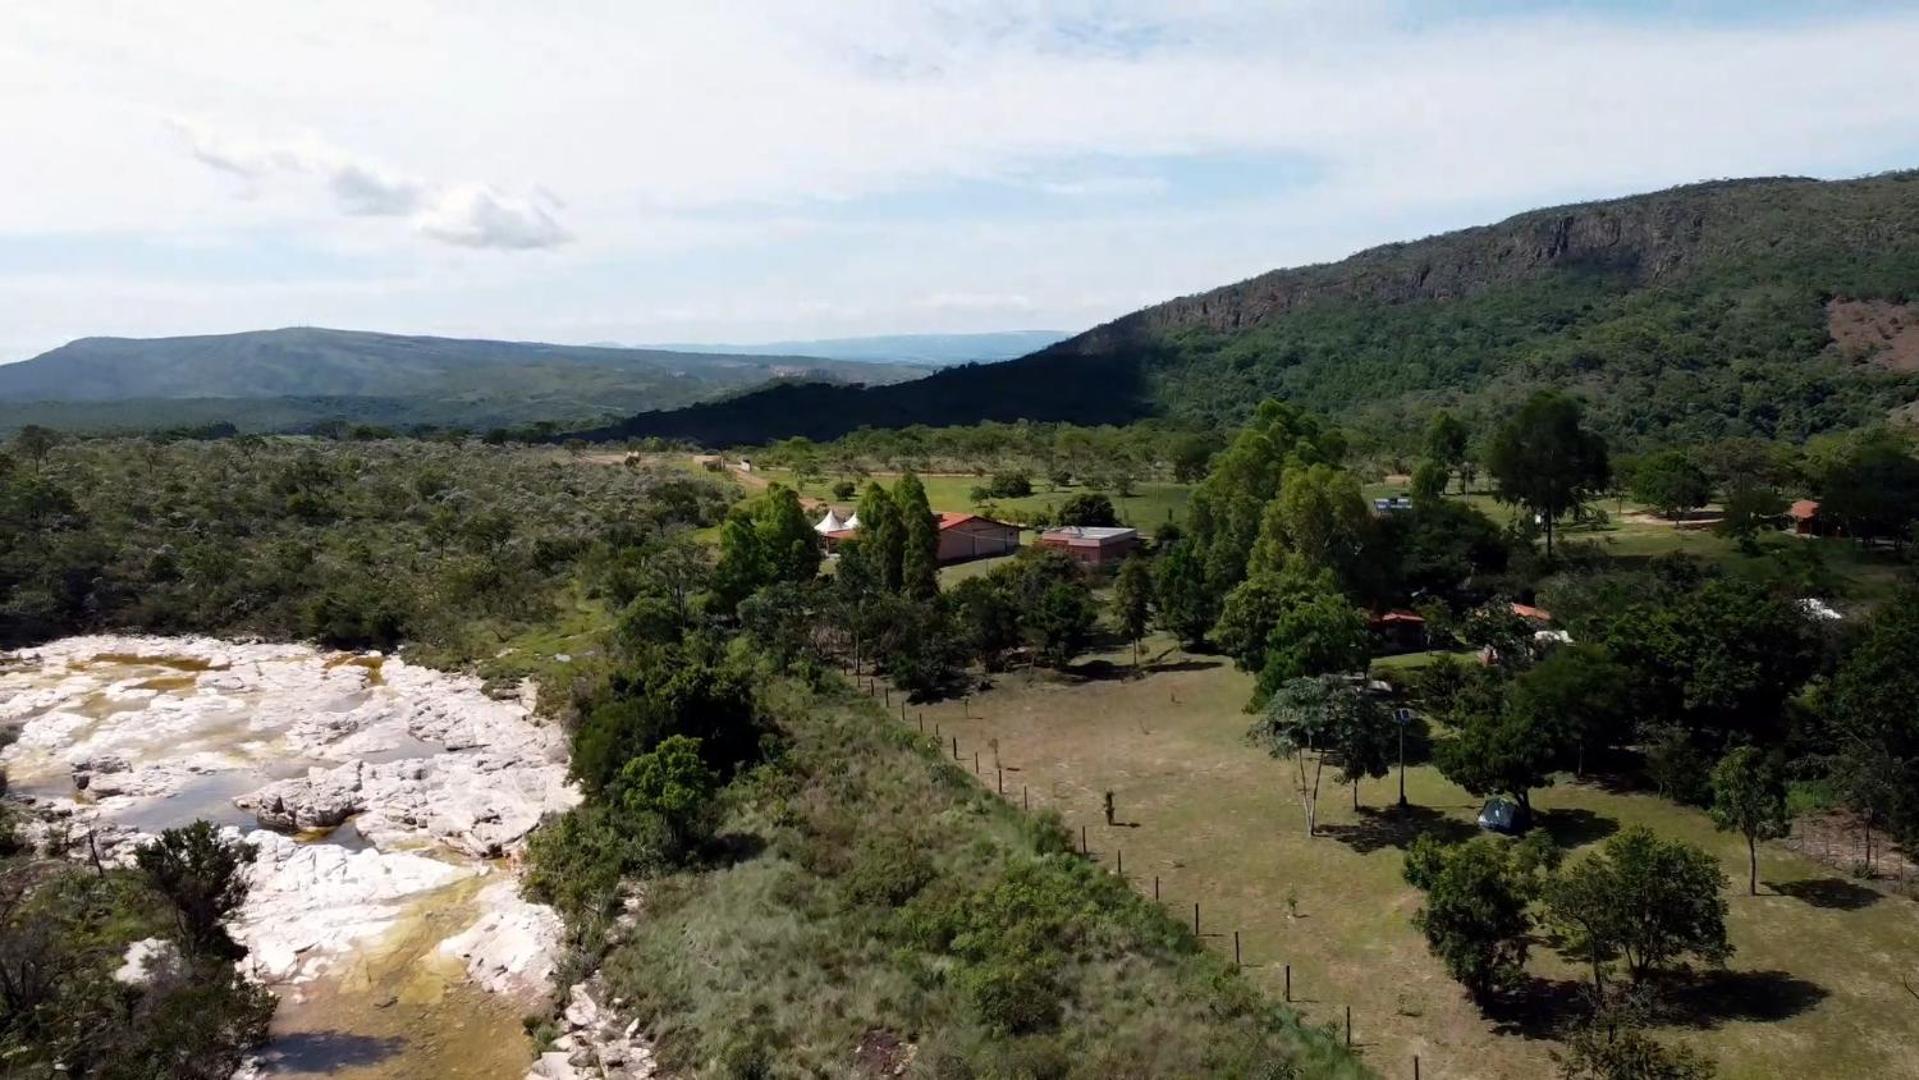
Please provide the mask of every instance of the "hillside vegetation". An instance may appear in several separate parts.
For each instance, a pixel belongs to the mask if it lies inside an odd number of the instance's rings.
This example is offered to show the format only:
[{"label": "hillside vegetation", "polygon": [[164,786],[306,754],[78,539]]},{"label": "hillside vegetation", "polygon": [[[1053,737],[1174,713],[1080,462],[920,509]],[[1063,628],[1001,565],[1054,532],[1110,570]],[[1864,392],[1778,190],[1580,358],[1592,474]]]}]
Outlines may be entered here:
[{"label": "hillside vegetation", "polygon": [[1386,436],[1418,430],[1408,423],[1445,404],[1468,415],[1497,415],[1541,385],[1572,388],[1590,401],[1595,426],[1623,442],[1665,443],[1738,436],[1790,439],[1870,422],[1919,396],[1919,385],[1899,344],[1919,277],[1919,172],[1837,182],[1771,179],[1707,183],[1624,199],[1528,212],[1494,225],[1364,251],[1338,263],[1283,270],[1141,310],[1017,361],[951,369],[912,383],[864,390],[813,385],[780,387],[722,402],[639,415],[599,433],[605,436],[671,435],[725,444],[796,435],[827,439],[863,426],[942,425],[1021,419],[1117,424],[1149,416],[1210,425],[1239,423],[1262,397],[1279,397]]},{"label": "hillside vegetation", "polygon": [[790,355],[753,356],[409,336],[313,328],[291,328],[231,334],[153,339],[83,338],[18,364],[0,366],[0,430],[35,423],[85,430],[131,430],[229,421],[246,430],[290,430],[331,419],[396,426],[428,424],[479,429],[538,421],[596,420],[639,409],[674,407],[783,379],[881,383],[920,376],[930,369],[908,364],[859,362]]}]

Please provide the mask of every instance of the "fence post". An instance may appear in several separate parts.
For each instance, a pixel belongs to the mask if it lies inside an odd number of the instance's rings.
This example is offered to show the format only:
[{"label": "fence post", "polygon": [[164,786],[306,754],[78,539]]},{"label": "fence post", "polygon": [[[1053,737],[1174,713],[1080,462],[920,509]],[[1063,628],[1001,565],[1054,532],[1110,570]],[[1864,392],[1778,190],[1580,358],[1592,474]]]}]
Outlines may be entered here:
[{"label": "fence post", "polygon": [[952,755],[954,760],[959,760],[959,756],[957,748],[957,735],[951,737]]},{"label": "fence post", "polygon": [[900,718],[903,724],[906,719],[907,710],[906,706],[906,702],[903,698],[900,708]]},{"label": "fence post", "polygon": [[1123,850],[1116,848],[1116,871],[1119,876],[1124,878],[1123,856]]},{"label": "fence post", "polygon": [[997,792],[1002,795],[1004,794],[1003,774],[1003,767],[996,766],[996,784]]},{"label": "fence post", "polygon": [[884,695],[884,704],[890,708],[890,686],[883,689]]},{"label": "fence post", "polygon": [[975,771],[977,777],[980,771],[980,756],[978,750],[975,753]]},{"label": "fence post", "polygon": [[1193,925],[1193,932],[1197,938],[1200,933],[1200,906],[1198,902],[1194,902]]},{"label": "fence post", "polygon": [[1088,854],[1086,826],[1082,825],[1081,831],[1082,851],[1082,855]]},{"label": "fence post", "polygon": [[1292,988],[1291,967],[1289,963],[1285,965],[1284,989],[1284,1000],[1289,1003],[1293,1000],[1291,994]]},{"label": "fence post", "polygon": [[1241,932],[1235,929],[1234,934],[1235,966],[1237,970],[1242,966],[1241,955]]},{"label": "fence post", "polygon": [[1030,804],[1029,791],[1027,785],[1022,785],[1022,809],[1030,811]]},{"label": "fence post", "polygon": [[1352,1045],[1352,1018],[1350,1005],[1345,1007],[1345,1029],[1346,1027],[1345,1044],[1349,1049]]},{"label": "fence post", "polygon": [[924,717],[923,710],[918,715],[918,731],[923,734],[925,732]]},{"label": "fence post", "polygon": [[1413,1057],[1413,1072],[1414,1080],[1420,1080],[1421,1071],[1420,1058],[1416,1053]]},{"label": "fence post", "polygon": [[1161,899],[1160,884],[1160,879],[1158,875],[1154,875],[1153,895],[1156,902]]}]

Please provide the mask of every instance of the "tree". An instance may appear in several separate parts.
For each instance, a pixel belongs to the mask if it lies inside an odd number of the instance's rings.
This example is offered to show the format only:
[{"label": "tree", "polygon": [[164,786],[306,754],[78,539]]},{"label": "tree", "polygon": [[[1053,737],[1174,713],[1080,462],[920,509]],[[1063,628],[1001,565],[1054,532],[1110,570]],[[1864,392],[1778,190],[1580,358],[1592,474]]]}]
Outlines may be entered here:
[{"label": "tree", "polygon": [[[1250,575],[1228,594],[1213,630],[1214,641],[1224,651],[1234,657],[1236,666],[1243,671],[1257,673],[1265,667],[1274,632],[1284,615],[1295,606],[1308,603],[1322,595],[1339,593],[1331,572],[1322,568],[1312,569],[1295,562],[1281,571],[1263,570]],[[1298,674],[1319,674],[1323,672],[1301,672]]]},{"label": "tree", "polygon": [[1097,527],[1113,527],[1118,525],[1118,517],[1110,500],[1106,495],[1091,492],[1078,494],[1068,499],[1061,507],[1057,515],[1058,524],[1062,526]]},{"label": "tree", "polygon": [[1450,478],[1448,468],[1434,461],[1429,460],[1418,463],[1411,476],[1410,493],[1415,502],[1430,502],[1442,497]]},{"label": "tree", "polygon": [[831,491],[835,499],[843,502],[853,499],[857,491],[857,484],[849,479],[843,479],[835,482],[832,486]]},{"label": "tree", "polygon": [[1001,671],[1006,665],[1006,654],[1020,643],[1020,610],[999,580],[986,576],[966,578],[944,594],[953,618],[957,634],[966,652],[981,663],[988,672]]},{"label": "tree", "polygon": [[1522,715],[1525,726],[1548,734],[1557,748],[1567,756],[1576,775],[1582,775],[1588,753],[1616,747],[1628,736],[1631,672],[1613,661],[1601,647],[1573,643],[1553,648],[1544,659],[1515,678],[1509,693],[1508,708]]},{"label": "tree", "polygon": [[1786,500],[1771,486],[1741,479],[1733,481],[1726,490],[1723,515],[1713,530],[1719,535],[1735,539],[1743,553],[1755,554],[1760,551],[1756,538],[1762,530],[1773,527],[1787,508]]},{"label": "tree", "polygon": [[1325,588],[1315,590],[1283,608],[1268,637],[1265,660],[1255,686],[1254,704],[1258,704],[1280,684],[1299,677],[1363,671],[1371,658],[1371,640],[1364,615],[1339,591]]},{"label": "tree", "polygon": [[1334,678],[1296,678],[1281,685],[1270,697],[1262,714],[1249,730],[1248,739],[1291,766],[1290,777],[1304,815],[1308,838],[1316,835],[1316,807],[1325,758],[1324,747],[1334,723],[1335,702],[1340,694],[1351,692]]},{"label": "tree", "polygon": [[1183,436],[1175,442],[1170,456],[1174,479],[1181,483],[1196,483],[1204,478],[1213,456],[1222,446],[1217,436],[1208,433]]},{"label": "tree", "polygon": [[679,851],[686,851],[704,838],[714,813],[713,800],[719,785],[718,775],[709,767],[702,756],[700,739],[675,734],[660,741],[653,749],[632,758],[621,768],[613,800],[627,815],[654,815],[663,823]]},{"label": "tree", "polygon": [[1334,710],[1329,746],[1339,763],[1338,783],[1350,785],[1354,809],[1359,809],[1359,782],[1366,777],[1378,778],[1386,775],[1394,759],[1398,731],[1389,713],[1372,694],[1362,692],[1340,698],[1339,707]]},{"label": "tree", "polygon": [[1406,857],[1405,878],[1426,893],[1422,907],[1413,915],[1413,924],[1426,938],[1430,952],[1445,965],[1448,975],[1463,985],[1476,1001],[1483,1002],[1499,991],[1516,985],[1522,977],[1532,925],[1527,887],[1513,865],[1510,845],[1487,837],[1451,846],[1442,845],[1429,833],[1416,838]]},{"label": "tree", "polygon": [[1847,535],[1860,538],[1890,540],[1902,544],[1909,538],[1915,521],[1919,516],[1919,458],[1914,457],[1909,435],[1876,428],[1856,436],[1822,472],[1819,518],[1837,524]]},{"label": "tree", "polygon": [[60,441],[59,433],[37,424],[26,424],[16,433],[12,441],[13,448],[22,456],[32,461],[36,474],[40,469],[46,457]]},{"label": "tree", "polygon": [[1565,1053],[1552,1055],[1560,1062],[1560,1080],[1712,1080],[1718,1074],[1714,1061],[1687,1046],[1668,1048],[1645,1034],[1639,1020],[1623,1021],[1616,1018],[1619,1008],[1606,1006],[1592,1021],[1579,1025],[1565,1041]]},{"label": "tree", "polygon": [[1135,669],[1139,666],[1139,645],[1150,624],[1154,584],[1150,563],[1136,555],[1124,561],[1115,579],[1112,592],[1112,602],[1116,623],[1133,645]]},{"label": "tree", "polygon": [[1266,508],[1247,571],[1278,570],[1287,558],[1298,558],[1310,567],[1327,567],[1348,583],[1353,579],[1356,562],[1370,531],[1371,515],[1356,479],[1350,473],[1324,464],[1286,470],[1282,491]]},{"label": "tree", "polygon": [[856,508],[856,514],[859,519],[859,539],[864,553],[874,571],[879,587],[888,592],[899,592],[903,586],[905,553],[907,541],[905,520],[894,498],[876,482],[869,482]]},{"label": "tree", "polygon": [[819,538],[807,518],[794,491],[776,483],[755,499],[732,510],[721,528],[720,557],[714,573],[714,590],[724,609],[729,612],[760,587],[776,582],[804,583],[816,577],[820,559]]},{"label": "tree", "polygon": [[1551,784],[1550,769],[1558,747],[1549,721],[1531,710],[1513,709],[1503,696],[1464,695],[1446,720],[1456,728],[1454,736],[1437,743],[1434,762],[1445,777],[1477,796],[1505,794],[1517,801],[1526,820],[1531,818],[1530,790]]},{"label": "tree", "polygon": [[1545,528],[1547,557],[1552,557],[1557,521],[1606,485],[1610,474],[1605,440],[1583,428],[1578,403],[1555,391],[1540,391],[1528,400],[1518,413],[1496,432],[1488,448],[1486,466],[1494,482],[1496,497],[1505,503],[1518,505],[1538,516]]},{"label": "tree", "polygon": [[1097,616],[1089,591],[1083,583],[1060,581],[1048,586],[1022,615],[1022,626],[1027,639],[1032,643],[1041,662],[1055,668],[1064,668],[1085,649],[1091,638]]},{"label": "tree", "polygon": [[1209,587],[1204,563],[1196,542],[1183,539],[1175,542],[1157,562],[1155,569],[1155,605],[1159,624],[1188,648],[1202,644],[1219,614],[1217,599]]},{"label": "tree", "polygon": [[913,472],[908,471],[896,482],[893,493],[893,502],[903,523],[903,540],[900,575],[900,589],[903,595],[915,599],[926,599],[938,594],[938,557],[939,537],[938,520],[931,510],[923,484]]},{"label": "tree", "polygon": [[1866,829],[1868,868],[1871,860],[1871,827],[1887,822],[1908,839],[1919,835],[1919,712],[1913,705],[1919,698],[1919,616],[1919,590],[1908,587],[1880,606],[1873,614],[1863,634],[1833,675],[1826,709],[1839,751],[1834,774],[1849,805],[1858,812]]},{"label": "tree", "polygon": [[[1435,413],[1427,429],[1424,447],[1425,458],[1442,470],[1456,471],[1467,462],[1470,433],[1464,423],[1447,411],[1441,410]],[[1465,491],[1464,476],[1462,472],[1462,495]]]},{"label": "tree", "polygon": [[1634,498],[1653,507],[1660,515],[1670,518],[1705,504],[1711,497],[1711,482],[1704,470],[1696,462],[1693,454],[1679,450],[1668,450],[1647,457],[1638,463],[1632,474],[1631,493]]},{"label": "tree", "polygon": [[191,954],[212,959],[234,960],[245,952],[226,932],[224,921],[243,904],[250,889],[241,871],[258,854],[251,844],[222,838],[208,821],[198,820],[189,825],[163,831],[158,838],[135,851],[135,862],[149,886],[167,899],[175,910],[183,945]]},{"label": "tree", "polygon": [[1734,952],[1726,936],[1725,876],[1714,856],[1681,841],[1663,841],[1647,828],[1637,825],[1608,839],[1601,850],[1572,865],[1546,890],[1548,914],[1567,935],[1569,946],[1588,955],[1597,994],[1604,995],[1604,959],[1616,955],[1622,957],[1634,982],[1688,954],[1712,963],[1722,963]]},{"label": "tree", "polygon": [[1747,840],[1749,860],[1749,894],[1757,896],[1757,840],[1784,836],[1789,826],[1785,784],[1775,762],[1755,747],[1742,746],[1729,751],[1713,769],[1711,780],[1713,796],[1711,815],[1719,829],[1740,832]]}]

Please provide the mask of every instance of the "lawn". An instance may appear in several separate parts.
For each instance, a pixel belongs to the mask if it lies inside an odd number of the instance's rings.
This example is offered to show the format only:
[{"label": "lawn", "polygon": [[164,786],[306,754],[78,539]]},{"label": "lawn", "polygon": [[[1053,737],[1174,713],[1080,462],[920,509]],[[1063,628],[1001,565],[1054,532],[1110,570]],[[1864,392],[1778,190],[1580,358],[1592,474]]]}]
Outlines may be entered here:
[{"label": "lawn", "polygon": [[[1081,664],[1073,676],[1018,672],[968,700],[913,709],[910,718],[959,741],[959,760],[1013,800],[1059,809],[1075,832],[1084,826],[1092,856],[1111,868],[1121,859],[1134,885],[1186,919],[1197,901],[1207,944],[1230,956],[1236,941],[1255,980],[1278,998],[1290,963],[1294,1001],[1312,1021],[1341,1024],[1350,1005],[1355,1041],[1382,1076],[1410,1076],[1415,1053],[1426,1077],[1531,1078],[1551,1073],[1550,1042],[1534,1015],[1486,1019],[1448,979],[1408,922],[1420,895],[1400,878],[1403,847],[1420,828],[1468,836],[1478,801],[1425,767],[1407,769],[1408,819],[1393,813],[1396,776],[1361,785],[1362,811],[1353,811],[1350,791],[1327,783],[1320,800],[1321,836],[1309,840],[1280,764],[1244,741],[1249,679],[1218,658],[1183,654],[1156,640],[1149,674],[1123,678],[1130,652],[1113,652]],[[1649,796],[1564,779],[1534,797],[1546,827],[1565,843],[1584,847],[1625,826],[1643,823],[1719,854],[1732,882],[1730,926],[1737,952],[1727,972],[1707,980],[1689,1003],[1686,1023],[1659,1033],[1715,1054],[1725,1076],[1919,1076],[1911,1046],[1919,1034],[1919,1004],[1902,985],[1919,956],[1919,913],[1908,900],[1879,895],[1773,843],[1761,848],[1762,896],[1746,897],[1743,840],[1715,831],[1704,814]],[[1573,994],[1585,973],[1540,945],[1529,964],[1543,998]],[[1116,825],[1106,825],[1100,803],[1108,789],[1116,794]]]},{"label": "lawn", "polygon": [[[970,474],[920,474],[933,510],[940,512],[969,512],[999,515],[1015,522],[1036,511],[1052,512],[1070,498],[1087,490],[1077,485],[1054,490],[1044,478],[1035,478],[1035,495],[1013,499],[992,499],[977,505],[970,496],[973,489],[986,483],[989,478]],[[1123,496],[1111,491],[1102,492],[1111,499],[1121,520],[1149,532],[1170,519],[1184,523],[1186,507],[1194,485],[1144,480],[1135,485],[1134,495]],[[837,475],[801,481],[787,470],[755,470],[754,476],[787,484],[796,488],[809,502],[830,502],[843,512],[851,508],[851,501],[835,499],[832,495],[834,484],[846,479],[863,485],[863,478]],[[898,474],[876,473],[870,478],[890,487]]]}]

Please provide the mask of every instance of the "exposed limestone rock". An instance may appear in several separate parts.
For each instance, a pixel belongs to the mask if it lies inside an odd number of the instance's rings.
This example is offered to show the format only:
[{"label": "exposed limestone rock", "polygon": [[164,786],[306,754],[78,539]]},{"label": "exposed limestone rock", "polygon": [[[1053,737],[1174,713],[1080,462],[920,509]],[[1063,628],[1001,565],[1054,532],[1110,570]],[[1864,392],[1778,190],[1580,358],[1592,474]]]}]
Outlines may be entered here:
[{"label": "exposed limestone rock", "polygon": [[123,964],[113,973],[113,979],[120,984],[135,987],[144,986],[156,979],[164,977],[177,969],[181,960],[180,950],[173,942],[159,938],[146,938],[134,942],[128,946],[123,958]]}]

